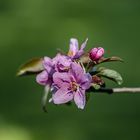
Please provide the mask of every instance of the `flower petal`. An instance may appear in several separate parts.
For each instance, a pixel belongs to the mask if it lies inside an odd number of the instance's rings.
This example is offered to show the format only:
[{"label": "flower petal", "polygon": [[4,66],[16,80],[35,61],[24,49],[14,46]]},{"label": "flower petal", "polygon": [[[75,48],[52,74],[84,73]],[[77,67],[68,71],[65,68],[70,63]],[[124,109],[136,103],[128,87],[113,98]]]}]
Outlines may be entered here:
[{"label": "flower petal", "polygon": [[51,72],[53,65],[52,59],[48,57],[44,57],[43,65],[44,67],[47,71],[49,74]]},{"label": "flower petal", "polygon": [[85,75],[84,74],[84,71],[80,65],[74,62],[72,63],[71,64],[71,68],[69,72],[72,76],[73,75],[77,83],[79,83],[81,80],[81,76]]},{"label": "flower petal", "polygon": [[78,44],[78,40],[74,38],[71,38],[70,41],[70,48],[68,54],[68,56],[72,57],[75,56],[79,49]]},{"label": "flower petal", "polygon": [[54,57],[53,62],[55,66],[55,70],[61,72],[65,72],[69,70],[71,62],[72,62],[70,58],[68,56],[57,54],[55,58]]},{"label": "flower petal", "polygon": [[61,56],[61,54],[59,53],[51,60],[53,60],[53,64],[55,64],[59,61],[58,60]]},{"label": "flower petal", "polygon": [[92,78],[90,74],[88,73],[86,73],[86,75],[85,73],[83,77],[81,77],[81,88],[87,90],[85,89],[89,89],[91,85]]},{"label": "flower petal", "polygon": [[42,85],[46,85],[48,81],[48,74],[45,70],[41,72],[41,73],[36,76],[36,80],[37,82],[38,83]]},{"label": "flower petal", "polygon": [[96,55],[100,58],[102,57],[104,53],[104,49],[101,47],[99,47]]},{"label": "flower petal", "polygon": [[79,51],[78,51],[74,57],[76,59],[77,59],[83,55],[84,53],[84,49],[86,46],[88,39],[88,38],[84,41],[86,42],[83,42],[81,46]]},{"label": "flower petal", "polygon": [[78,108],[83,109],[84,109],[86,100],[85,94],[85,90],[81,90],[77,91],[74,95],[74,99],[75,103],[76,104]]},{"label": "flower petal", "polygon": [[86,38],[86,39],[82,44],[80,48],[81,49],[83,50],[86,46],[87,44],[88,38]]},{"label": "flower petal", "polygon": [[69,73],[65,72],[64,73],[56,72],[53,74],[53,80],[54,84],[58,86],[59,87],[67,87],[67,89],[70,85],[70,78]]},{"label": "flower petal", "polygon": [[73,99],[73,95],[71,91],[70,93],[67,88],[59,88],[61,89],[57,90],[57,92],[52,95],[52,100],[54,103],[55,104],[61,104],[66,103],[72,100]]}]

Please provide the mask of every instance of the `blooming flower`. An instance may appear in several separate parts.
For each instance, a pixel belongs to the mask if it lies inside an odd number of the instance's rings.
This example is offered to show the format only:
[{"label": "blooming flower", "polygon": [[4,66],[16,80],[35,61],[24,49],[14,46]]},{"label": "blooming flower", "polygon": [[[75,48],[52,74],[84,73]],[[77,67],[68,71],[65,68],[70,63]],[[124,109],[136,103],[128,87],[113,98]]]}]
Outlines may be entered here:
[{"label": "blooming flower", "polygon": [[44,57],[43,63],[44,69],[45,70],[41,72],[41,73],[37,75],[36,80],[39,84],[44,85],[49,85],[51,86],[53,82],[52,77],[54,73],[58,71],[59,72],[67,72],[69,70],[70,66],[71,62],[72,64],[72,59],[76,59],[80,57],[84,53],[84,49],[86,46],[87,41],[89,39],[86,39],[86,41],[81,45],[80,50],[78,44],[78,40],[73,38],[70,40],[70,48],[68,54],[68,56],[64,55],[58,54],[52,59],[48,57]]},{"label": "blooming flower", "polygon": [[65,72],[69,70],[71,62],[72,62],[70,58],[68,56],[60,55],[62,54],[57,54],[56,57],[55,57],[52,59],[48,57],[44,57],[43,64],[44,68],[44,72],[43,70],[40,74],[37,75],[36,80],[39,84],[44,85],[49,85],[51,86],[53,82],[52,77],[53,75],[56,71],[61,72]]},{"label": "blooming flower", "polygon": [[71,62],[73,61],[67,56],[59,54],[57,54],[56,57],[53,58],[53,62],[54,68],[56,71],[63,72],[67,72],[69,70]]},{"label": "blooming flower", "polygon": [[38,84],[39,83],[41,85],[51,85],[52,83],[52,74],[55,72],[53,68],[53,63],[52,59],[48,57],[44,57],[44,59],[42,63],[43,63],[44,69],[43,71],[36,76],[36,80]]},{"label": "blooming flower", "polygon": [[94,61],[98,61],[103,55],[104,53],[104,49],[101,47],[97,47],[99,48],[95,48],[91,49],[90,53],[89,54],[90,59]]},{"label": "blooming flower", "polygon": [[86,73],[84,73],[84,71],[80,65],[72,61],[70,70],[67,72],[62,73],[58,72],[55,72],[53,75],[53,81],[56,88],[57,86],[57,88],[56,92],[52,95],[52,101],[56,104],[61,104],[66,103],[74,99],[75,102],[78,108],[83,109],[84,109],[85,103],[86,101],[85,96],[85,92],[90,86],[91,82],[91,78],[90,74]]},{"label": "blooming flower", "polygon": [[[107,68],[101,67],[97,68],[96,65],[104,62],[117,61],[122,61],[122,59],[118,57],[116,57],[102,58],[104,54],[104,50],[102,47],[92,48],[90,52],[85,54],[84,50],[86,46],[88,39],[86,39],[81,45],[79,49],[78,40],[74,38],[70,38],[70,43],[69,50],[67,55],[63,55],[59,53],[53,58],[46,57],[42,58],[33,59],[22,65],[17,75],[20,76],[28,74],[37,74],[36,79],[37,83],[44,86],[44,93],[41,101],[42,107],[42,108],[46,113],[46,105],[48,98],[48,94],[51,92],[52,97],[50,98],[49,102],[53,102],[55,104],[64,104],[69,102],[74,101],[76,105],[79,109],[84,109],[87,100],[88,100],[86,92],[90,92],[103,91],[102,88],[105,88],[105,81],[101,77],[105,77],[112,80],[116,82],[120,85],[122,83],[122,79],[121,75],[117,72],[113,70]],[[92,60],[94,62],[89,62]]]},{"label": "blooming flower", "polygon": [[77,59],[84,54],[84,49],[86,46],[88,39],[85,40],[85,42],[83,42],[79,50],[78,40],[74,38],[71,38],[70,41],[70,46],[68,54],[68,56],[72,58],[73,59]]}]

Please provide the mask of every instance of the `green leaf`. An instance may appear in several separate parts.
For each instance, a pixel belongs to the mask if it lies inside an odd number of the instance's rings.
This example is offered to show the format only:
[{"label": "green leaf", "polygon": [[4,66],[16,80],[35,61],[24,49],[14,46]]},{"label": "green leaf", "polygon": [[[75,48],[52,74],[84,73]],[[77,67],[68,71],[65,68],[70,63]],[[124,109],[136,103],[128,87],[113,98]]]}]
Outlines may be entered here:
[{"label": "green leaf", "polygon": [[120,57],[114,56],[107,58],[103,58],[98,61],[98,65],[100,63],[108,62],[117,61],[123,62],[123,61]]},{"label": "green leaf", "polygon": [[47,112],[46,105],[48,97],[48,95],[50,90],[50,86],[48,85],[46,86],[45,87],[44,94],[43,94],[41,102],[42,104],[42,108],[44,112]]},{"label": "green leaf", "polygon": [[105,77],[114,81],[119,85],[121,85],[123,82],[123,80],[120,74],[116,71],[111,69],[107,69],[103,67],[100,67],[98,70],[99,74],[98,72],[98,75],[101,76]]},{"label": "green leaf", "polygon": [[100,90],[101,86],[97,84],[94,84],[93,82],[92,87],[94,87],[94,89],[98,90],[99,88]]},{"label": "green leaf", "polygon": [[17,76],[21,76],[26,75],[38,73],[42,71],[44,69],[42,63],[42,58],[34,58],[30,60],[23,64],[19,69],[17,73]]}]

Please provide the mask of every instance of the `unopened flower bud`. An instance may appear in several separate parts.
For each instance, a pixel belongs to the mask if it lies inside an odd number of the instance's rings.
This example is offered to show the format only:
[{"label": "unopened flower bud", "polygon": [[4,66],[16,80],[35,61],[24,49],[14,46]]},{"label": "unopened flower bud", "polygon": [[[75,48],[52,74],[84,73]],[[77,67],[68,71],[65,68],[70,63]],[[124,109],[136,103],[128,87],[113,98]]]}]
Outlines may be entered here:
[{"label": "unopened flower bud", "polygon": [[101,47],[97,47],[99,48],[95,48],[91,49],[90,53],[89,54],[90,59],[94,61],[96,61],[100,59],[104,54],[104,49]]},{"label": "unopened flower bud", "polygon": [[101,87],[104,83],[104,82],[101,78],[101,77],[95,75],[93,76],[92,77],[92,82],[95,84],[101,85]]}]

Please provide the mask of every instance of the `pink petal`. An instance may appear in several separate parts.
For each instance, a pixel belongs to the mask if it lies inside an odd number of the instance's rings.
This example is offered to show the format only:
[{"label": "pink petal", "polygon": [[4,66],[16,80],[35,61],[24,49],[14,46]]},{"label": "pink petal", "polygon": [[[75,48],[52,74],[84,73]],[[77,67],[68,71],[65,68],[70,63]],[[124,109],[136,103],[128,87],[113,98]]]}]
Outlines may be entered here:
[{"label": "pink petal", "polygon": [[84,109],[86,100],[85,97],[85,90],[81,90],[77,91],[74,95],[74,99],[75,103],[76,104],[78,108],[83,109]]},{"label": "pink petal", "polygon": [[88,39],[88,38],[84,41],[86,42],[83,42],[80,48],[80,50],[77,50],[79,51],[75,54],[74,58],[77,59],[83,55],[84,53],[84,49],[86,46]]},{"label": "pink petal", "polygon": [[46,69],[49,74],[53,66],[52,59],[48,57],[44,57],[43,65],[45,69]]},{"label": "pink petal", "polygon": [[76,80],[76,82],[80,82],[81,81],[81,77],[82,75],[83,77],[84,71],[80,65],[76,63],[73,62],[71,65],[70,74],[74,76]]},{"label": "pink petal", "polygon": [[89,89],[91,85],[92,78],[90,74],[88,73],[84,74],[84,75],[81,79],[81,88],[87,90],[85,89]]},{"label": "pink petal", "polygon": [[86,46],[88,39],[88,38],[84,41],[86,42],[83,42],[80,48],[80,50],[83,50]]},{"label": "pink petal", "polygon": [[59,87],[69,87],[70,86],[69,82],[70,84],[70,78],[69,73],[64,72],[66,73],[55,72],[53,75],[53,80],[54,84],[55,84]]},{"label": "pink petal", "polygon": [[66,103],[72,100],[73,99],[73,95],[71,91],[70,93],[66,88],[60,88],[57,92],[53,94],[52,99],[55,105],[56,104],[61,104]]},{"label": "pink petal", "polygon": [[37,83],[41,84],[42,85],[46,85],[48,81],[48,74],[45,70],[43,71],[39,74],[37,75],[36,79]]},{"label": "pink petal", "polygon": [[57,54],[57,55],[53,60],[53,62],[55,66],[55,70],[60,72],[64,72],[68,71],[70,66],[71,60],[68,56]]},{"label": "pink petal", "polygon": [[102,57],[104,53],[104,49],[100,47],[99,47],[96,55],[100,58]]},{"label": "pink petal", "polygon": [[68,54],[68,56],[72,56],[71,57],[75,56],[79,49],[78,44],[78,40],[74,38],[71,38],[70,41],[70,48]]}]

